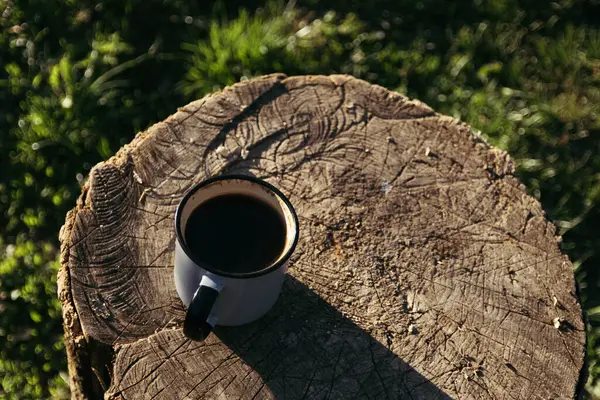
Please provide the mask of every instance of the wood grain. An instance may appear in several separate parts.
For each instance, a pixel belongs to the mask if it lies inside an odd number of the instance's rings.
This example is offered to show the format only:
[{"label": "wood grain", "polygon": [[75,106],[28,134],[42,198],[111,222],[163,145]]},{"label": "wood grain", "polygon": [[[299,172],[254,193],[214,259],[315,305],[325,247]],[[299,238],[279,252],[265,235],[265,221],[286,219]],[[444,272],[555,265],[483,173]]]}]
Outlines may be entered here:
[{"label": "wood grain", "polygon": [[[584,358],[585,334],[570,261],[561,252],[554,226],[547,221],[538,201],[528,195],[515,176],[509,155],[487,145],[464,124],[434,112],[424,104],[348,76],[287,77],[277,74],[244,82],[194,102],[139,135],[111,159],[94,167],[76,208],[69,215],[61,232],[62,264],[59,280],[74,398],[140,399],[403,398],[525,399],[574,398]],[[240,328],[219,328],[204,344],[186,340],[180,329],[185,310],[175,292],[173,279],[174,211],[185,191],[207,177],[227,173],[251,174],[271,182],[290,198],[300,216],[301,236],[280,301],[264,319]],[[565,320],[557,329],[553,321],[561,316]]]}]

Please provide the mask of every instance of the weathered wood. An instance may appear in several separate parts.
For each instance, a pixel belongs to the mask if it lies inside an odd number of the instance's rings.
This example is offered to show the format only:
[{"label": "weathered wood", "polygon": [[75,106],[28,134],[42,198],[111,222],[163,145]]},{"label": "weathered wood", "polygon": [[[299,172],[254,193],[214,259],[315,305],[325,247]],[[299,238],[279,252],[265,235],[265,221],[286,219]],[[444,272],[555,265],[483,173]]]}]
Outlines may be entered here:
[{"label": "weathered wood", "polygon": [[[94,167],[77,206],[69,215],[61,233],[63,265],[59,279],[74,397],[103,397],[108,399],[285,398],[476,398],[539,399],[574,397],[583,362],[585,334],[570,261],[560,251],[554,226],[546,221],[543,210],[513,175],[513,165],[506,154],[485,144],[464,124],[436,113],[424,104],[348,76],[292,77],[272,75],[236,85],[180,109],[175,115],[143,132],[111,159]],[[245,327],[219,328],[204,344],[186,340],[180,329],[184,313],[173,284],[174,214],[178,202],[188,188],[207,177],[228,172],[253,174],[275,184],[292,200],[300,216],[301,236],[280,301],[266,317]]]}]

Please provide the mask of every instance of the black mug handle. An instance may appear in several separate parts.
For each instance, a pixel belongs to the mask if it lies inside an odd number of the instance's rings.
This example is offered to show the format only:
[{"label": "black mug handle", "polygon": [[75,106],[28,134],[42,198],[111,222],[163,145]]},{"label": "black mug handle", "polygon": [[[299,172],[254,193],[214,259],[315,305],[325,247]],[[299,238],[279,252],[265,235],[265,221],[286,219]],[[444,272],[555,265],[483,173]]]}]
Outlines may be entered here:
[{"label": "black mug handle", "polygon": [[189,306],[186,315],[183,326],[183,333],[190,339],[198,341],[202,341],[209,335],[213,328],[213,326],[207,321],[210,315],[212,309],[220,291],[208,286],[201,285],[195,293]]}]

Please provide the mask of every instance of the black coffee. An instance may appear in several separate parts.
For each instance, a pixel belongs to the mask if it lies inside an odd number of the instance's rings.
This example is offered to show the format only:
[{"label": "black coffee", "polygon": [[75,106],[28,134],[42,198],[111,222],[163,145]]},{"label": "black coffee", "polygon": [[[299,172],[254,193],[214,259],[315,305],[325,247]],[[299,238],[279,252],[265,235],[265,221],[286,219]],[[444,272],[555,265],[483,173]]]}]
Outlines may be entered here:
[{"label": "black coffee", "polygon": [[261,270],[272,264],[281,254],[284,248],[286,235],[286,226],[279,214],[267,203],[254,197],[237,194],[219,196],[206,201],[193,210],[187,222],[184,235],[186,244],[196,256],[198,260],[220,271],[238,273],[245,273]]}]

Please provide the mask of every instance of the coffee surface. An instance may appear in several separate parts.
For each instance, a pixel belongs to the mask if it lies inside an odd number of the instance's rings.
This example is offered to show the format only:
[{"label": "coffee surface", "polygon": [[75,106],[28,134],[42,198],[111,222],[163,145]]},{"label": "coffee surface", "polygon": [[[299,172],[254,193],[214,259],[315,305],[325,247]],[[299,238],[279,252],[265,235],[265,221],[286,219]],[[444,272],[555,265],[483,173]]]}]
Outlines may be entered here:
[{"label": "coffee surface", "polygon": [[261,270],[269,266],[278,259],[284,249],[286,236],[286,228],[283,220],[275,209],[265,202],[254,197],[240,194],[230,194],[212,198],[201,204],[192,212],[187,222],[184,234],[184,240],[189,248],[195,255],[197,260],[220,271],[232,273],[247,273]]}]

